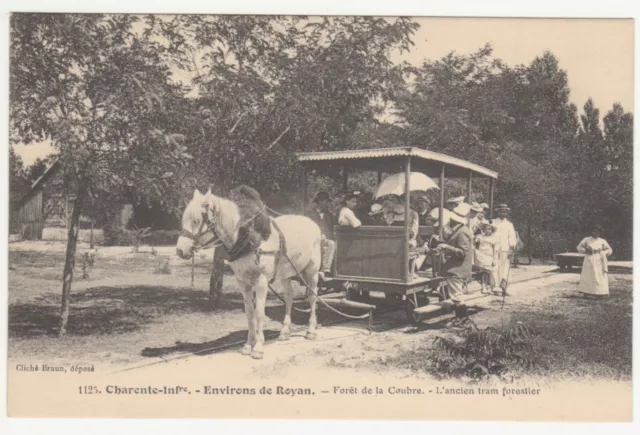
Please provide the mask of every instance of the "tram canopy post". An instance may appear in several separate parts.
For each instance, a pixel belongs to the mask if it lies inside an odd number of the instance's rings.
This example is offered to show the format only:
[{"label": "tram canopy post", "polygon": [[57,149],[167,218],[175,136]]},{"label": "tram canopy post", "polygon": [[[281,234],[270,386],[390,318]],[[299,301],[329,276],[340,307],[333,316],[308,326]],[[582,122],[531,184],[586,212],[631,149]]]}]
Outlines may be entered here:
[{"label": "tram canopy post", "polygon": [[[468,175],[467,184],[467,203],[471,205],[472,199],[471,201],[472,187],[472,171],[469,171]],[[471,227],[471,221],[472,220],[468,219],[468,226]]]},{"label": "tram canopy post", "polygon": [[404,254],[405,274],[405,280],[407,283],[410,279],[409,249],[410,227],[410,185],[411,163],[411,158],[409,155],[406,160],[405,169],[405,197],[404,212],[405,220],[404,224],[405,234]]},{"label": "tram canopy post", "polygon": [[444,231],[443,232],[444,226],[444,191],[445,169],[444,163],[441,168],[440,179],[439,188],[440,186],[440,192],[439,215],[439,235],[442,239]]},{"label": "tram canopy post", "polygon": [[346,166],[347,165],[343,165],[342,171],[343,181],[342,179],[343,184],[342,186],[343,192],[347,192],[348,188],[348,170]]},{"label": "tram canopy post", "polygon": [[493,219],[494,201],[494,179],[490,179],[489,199],[490,213],[489,211],[490,217],[489,215],[490,219]]},{"label": "tram canopy post", "polygon": [[306,168],[303,167],[301,176],[302,190],[303,195],[302,202],[302,214],[306,216],[306,204],[308,199],[307,194],[307,177]]}]

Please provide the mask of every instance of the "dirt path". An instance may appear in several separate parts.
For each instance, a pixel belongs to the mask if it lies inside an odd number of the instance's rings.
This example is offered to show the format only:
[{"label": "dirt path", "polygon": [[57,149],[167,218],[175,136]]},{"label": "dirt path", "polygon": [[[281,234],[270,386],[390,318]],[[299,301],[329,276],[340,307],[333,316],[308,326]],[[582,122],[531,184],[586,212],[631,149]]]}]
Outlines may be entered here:
[{"label": "dirt path", "polygon": [[[268,341],[265,348],[265,359],[257,362],[244,358],[238,359],[237,349],[221,350],[215,354],[202,356],[168,355],[162,362],[203,365],[206,359],[214,366],[239,364],[248,370],[247,375],[255,376],[274,377],[288,376],[288,372],[301,365],[307,370],[311,367],[321,370],[328,368],[352,369],[386,373],[385,362],[389,356],[414,349],[430,341],[436,336],[449,333],[443,322],[433,325],[418,327],[407,326],[404,311],[400,309],[375,316],[373,334],[368,331],[366,322],[350,322],[343,325],[320,327],[317,341],[310,342],[304,339],[305,325],[299,325],[289,342]],[[503,309],[501,297],[487,296],[472,300],[469,304],[480,311],[473,316],[474,321],[481,327],[499,323],[509,317],[512,307],[533,306],[559,291],[558,283],[563,288],[577,285],[579,276],[574,274],[548,274],[550,267],[536,270],[523,270],[518,278],[520,282],[511,284],[512,297],[507,299]],[[396,374],[401,377],[415,375],[408,371]],[[115,369],[131,369],[132,365]],[[477,294],[477,285],[470,288]],[[244,336],[238,336],[239,341],[244,341]],[[154,365],[160,361],[151,361]]]}]

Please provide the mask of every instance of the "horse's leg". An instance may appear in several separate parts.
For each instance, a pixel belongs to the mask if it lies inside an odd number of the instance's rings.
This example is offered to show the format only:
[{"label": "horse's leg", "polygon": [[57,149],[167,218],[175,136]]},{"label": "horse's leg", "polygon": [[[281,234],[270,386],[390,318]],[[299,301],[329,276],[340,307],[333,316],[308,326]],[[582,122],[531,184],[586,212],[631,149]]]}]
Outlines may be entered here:
[{"label": "horse's leg", "polygon": [[317,317],[316,313],[317,297],[316,298],[317,290],[319,265],[311,262],[303,272],[303,276],[309,287],[308,291],[308,295],[310,306],[310,314],[308,328],[305,338],[309,340],[315,340],[317,337],[316,326],[317,328]]},{"label": "horse's leg", "polygon": [[256,334],[253,295],[253,291],[252,287],[244,283],[238,282],[242,292],[244,303],[244,308],[248,323],[248,332],[247,341],[241,351],[242,355],[251,355],[252,349],[256,342]]},{"label": "horse's leg", "polygon": [[263,330],[265,314],[265,309],[268,286],[267,280],[264,275],[260,275],[254,286],[256,297],[256,305],[254,314],[256,321],[256,342],[252,352],[251,353],[252,358],[257,359],[263,358],[264,354],[263,348],[264,344],[264,337]]},{"label": "horse's leg", "polygon": [[283,286],[285,294],[285,316],[282,329],[279,336],[279,340],[286,340],[290,339],[291,315],[293,299],[293,291],[290,279],[284,279],[281,281]]}]

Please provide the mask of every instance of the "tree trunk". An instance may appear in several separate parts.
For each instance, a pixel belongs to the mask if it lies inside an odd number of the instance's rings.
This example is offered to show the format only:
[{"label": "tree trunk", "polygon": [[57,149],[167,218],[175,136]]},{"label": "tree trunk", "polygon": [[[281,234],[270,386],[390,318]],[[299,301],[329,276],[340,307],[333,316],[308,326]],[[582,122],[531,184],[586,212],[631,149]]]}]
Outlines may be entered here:
[{"label": "tree trunk", "polygon": [[222,287],[225,268],[224,260],[228,258],[227,252],[225,246],[222,246],[215,248],[214,253],[212,274],[210,280],[210,292],[209,301],[211,310],[215,310],[219,308],[222,294]]},{"label": "tree trunk", "polygon": [[82,182],[81,183],[78,190],[70,220],[68,224],[68,237],[65,262],[63,274],[63,282],[61,308],[59,334],[60,338],[66,334],[69,312],[71,287],[73,276],[73,272],[75,265],[75,259],[77,240],[79,228],[79,220],[82,208],[82,203],[86,192],[86,188]]},{"label": "tree trunk", "polygon": [[531,265],[533,260],[531,232],[531,221],[529,221],[527,227],[528,250],[528,257],[529,263],[527,264]]},{"label": "tree trunk", "polygon": [[90,249],[94,249],[94,222],[92,218],[91,222],[90,235]]}]

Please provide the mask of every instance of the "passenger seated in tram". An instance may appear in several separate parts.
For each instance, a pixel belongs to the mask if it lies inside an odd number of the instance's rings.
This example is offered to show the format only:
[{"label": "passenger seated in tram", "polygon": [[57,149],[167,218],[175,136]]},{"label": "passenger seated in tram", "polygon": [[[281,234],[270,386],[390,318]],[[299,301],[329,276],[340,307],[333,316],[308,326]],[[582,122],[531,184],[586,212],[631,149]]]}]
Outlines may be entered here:
[{"label": "passenger seated in tram", "polygon": [[381,203],[373,203],[371,206],[370,211],[367,215],[366,221],[364,223],[367,225],[376,226],[380,226],[385,224],[384,219],[384,209]]},{"label": "passenger seated in tram", "polygon": [[367,221],[373,200],[372,194],[366,191],[361,191],[359,190],[354,192],[357,196],[358,200],[358,204],[354,212],[357,218],[361,221],[363,225],[366,225],[366,221]]},{"label": "passenger seated in tram", "polygon": [[429,214],[429,200],[426,194],[422,193],[418,193],[415,198],[415,208],[418,215],[419,221],[419,225],[423,226],[428,224]]},{"label": "passenger seated in tram", "polygon": [[338,220],[338,224],[341,226],[346,226],[348,227],[359,228],[363,223],[359,220],[354,211],[358,207],[358,202],[359,192],[351,192],[346,195],[344,204],[340,210]]},{"label": "passenger seated in tram", "polygon": [[[417,239],[419,228],[419,217],[417,212],[413,208],[409,207],[409,247],[417,247]],[[405,218],[405,202],[403,197],[398,197],[398,202],[394,208],[394,218],[395,224],[400,226],[404,226]]]}]

